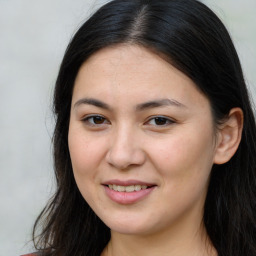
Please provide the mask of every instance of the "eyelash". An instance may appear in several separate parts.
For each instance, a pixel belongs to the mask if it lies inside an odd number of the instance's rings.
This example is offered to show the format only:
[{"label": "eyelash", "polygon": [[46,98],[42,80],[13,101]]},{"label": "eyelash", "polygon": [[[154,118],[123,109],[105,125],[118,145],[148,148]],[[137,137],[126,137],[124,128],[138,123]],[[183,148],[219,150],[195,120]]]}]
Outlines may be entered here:
[{"label": "eyelash", "polygon": [[[147,125],[149,125],[159,127],[165,127],[173,124],[176,123],[174,120],[164,116],[152,116],[154,117],[150,117],[145,123]],[[103,125],[110,124],[110,123],[104,116],[98,115],[89,115],[82,119],[82,121],[92,127],[99,127]],[[102,123],[94,123],[96,122],[96,118],[100,119],[97,121],[102,121]],[[162,124],[156,124],[158,121],[163,122],[165,122]],[[155,124],[150,124],[151,121],[153,121],[153,119]],[[93,123],[91,122],[92,120],[93,122]]]},{"label": "eyelash", "polygon": [[[86,117],[82,119],[82,121],[90,126],[94,127],[98,127],[106,124],[110,124],[109,120],[108,122],[107,120],[104,116],[98,115],[89,115],[91,116],[86,116]],[[103,123],[98,124],[94,122],[97,120],[95,120],[96,118],[103,120]],[[93,121],[93,123],[91,122],[90,121],[91,118]],[[107,121],[107,123],[104,122]]]},{"label": "eyelash", "polygon": [[[164,127],[174,124],[175,122],[174,120],[164,116],[152,116],[154,117],[150,117],[146,123],[146,124],[152,121],[153,119],[155,124],[151,124],[151,125],[160,127]],[[158,124],[157,126],[156,122],[157,120],[161,122],[162,121],[166,122],[163,124]]]}]

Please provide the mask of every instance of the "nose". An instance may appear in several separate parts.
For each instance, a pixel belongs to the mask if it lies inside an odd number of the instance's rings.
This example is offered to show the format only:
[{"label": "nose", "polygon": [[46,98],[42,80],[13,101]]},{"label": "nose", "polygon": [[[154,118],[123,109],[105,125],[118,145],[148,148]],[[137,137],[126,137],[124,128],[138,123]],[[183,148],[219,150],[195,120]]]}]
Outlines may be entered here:
[{"label": "nose", "polygon": [[145,161],[146,157],[145,153],[142,147],[143,146],[140,142],[139,134],[136,134],[136,132],[124,128],[117,131],[113,134],[110,142],[108,151],[106,155],[106,159],[109,164],[120,170],[124,170],[129,168],[133,166],[138,166],[142,165]]}]

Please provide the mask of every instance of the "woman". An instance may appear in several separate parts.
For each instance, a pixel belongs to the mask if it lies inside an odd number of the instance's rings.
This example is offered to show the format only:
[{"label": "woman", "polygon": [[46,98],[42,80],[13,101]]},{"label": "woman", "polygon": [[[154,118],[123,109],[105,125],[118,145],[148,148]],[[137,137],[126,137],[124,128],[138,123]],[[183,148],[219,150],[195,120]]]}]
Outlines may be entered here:
[{"label": "woman", "polygon": [[[239,60],[232,42],[224,26],[214,13],[203,4],[195,0],[114,0],[99,9],[77,32],[67,48],[56,83],[54,103],[56,122],[54,137],[54,152],[57,192],[37,219],[34,230],[34,241],[40,255],[103,255],[188,255],[251,256],[256,255],[255,195],[256,191],[255,176],[255,122]],[[35,230],[41,222],[43,226],[39,235],[35,237]]]}]

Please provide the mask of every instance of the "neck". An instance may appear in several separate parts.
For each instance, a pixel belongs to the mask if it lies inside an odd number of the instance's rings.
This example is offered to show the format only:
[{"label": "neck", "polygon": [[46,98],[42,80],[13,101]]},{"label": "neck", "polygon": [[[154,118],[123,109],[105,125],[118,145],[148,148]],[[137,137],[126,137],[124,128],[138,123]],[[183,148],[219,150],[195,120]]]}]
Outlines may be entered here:
[{"label": "neck", "polygon": [[200,227],[197,231],[193,232],[193,234],[189,233],[184,233],[177,230],[173,234],[173,232],[156,233],[153,235],[132,235],[122,234],[115,232],[111,231],[111,239],[108,245],[103,252],[101,256],[139,256],[144,255],[151,256],[160,255],[165,256],[169,255],[176,256],[218,256],[208,237],[204,227]]}]

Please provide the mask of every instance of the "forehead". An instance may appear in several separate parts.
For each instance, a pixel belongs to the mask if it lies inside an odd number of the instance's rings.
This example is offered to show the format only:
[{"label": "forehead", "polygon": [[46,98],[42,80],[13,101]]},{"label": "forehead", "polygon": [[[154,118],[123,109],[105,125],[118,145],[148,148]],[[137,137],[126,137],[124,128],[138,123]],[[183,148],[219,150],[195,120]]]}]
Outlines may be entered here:
[{"label": "forehead", "polygon": [[176,100],[194,104],[196,102],[198,105],[203,99],[207,101],[206,97],[202,94],[192,80],[161,57],[153,52],[143,47],[132,45],[119,45],[101,49],[84,62],[79,71],[76,79],[73,97],[99,97],[102,99],[116,102],[121,99],[136,99],[138,94],[142,101],[148,101],[156,97],[164,98],[168,96]]},{"label": "forehead", "polygon": [[114,71],[117,76],[119,70],[123,71],[122,68],[126,68],[127,72],[123,73],[124,72],[119,73],[119,75],[136,74],[139,76],[140,73],[145,78],[156,73],[151,71],[160,72],[158,76],[159,80],[161,78],[161,74],[165,73],[167,75],[172,73],[176,73],[178,75],[190,80],[186,75],[179,71],[166,61],[167,58],[148,49],[141,46],[128,44],[120,44],[101,49],[88,58],[83,64],[79,70],[90,69],[94,71],[102,71],[102,75],[111,73]]}]

